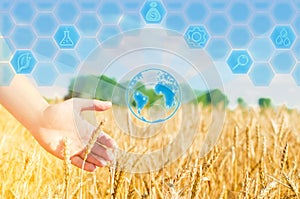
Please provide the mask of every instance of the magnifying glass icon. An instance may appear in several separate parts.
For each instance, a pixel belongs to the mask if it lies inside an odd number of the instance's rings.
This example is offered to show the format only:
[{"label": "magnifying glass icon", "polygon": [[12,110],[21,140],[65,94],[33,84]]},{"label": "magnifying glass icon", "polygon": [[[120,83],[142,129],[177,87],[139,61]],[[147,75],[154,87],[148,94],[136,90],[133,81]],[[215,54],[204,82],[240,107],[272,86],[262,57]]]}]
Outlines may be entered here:
[{"label": "magnifying glass icon", "polygon": [[237,64],[231,69],[234,70],[238,67],[241,66],[246,66],[248,64],[249,60],[248,56],[246,55],[240,55],[237,60]]}]

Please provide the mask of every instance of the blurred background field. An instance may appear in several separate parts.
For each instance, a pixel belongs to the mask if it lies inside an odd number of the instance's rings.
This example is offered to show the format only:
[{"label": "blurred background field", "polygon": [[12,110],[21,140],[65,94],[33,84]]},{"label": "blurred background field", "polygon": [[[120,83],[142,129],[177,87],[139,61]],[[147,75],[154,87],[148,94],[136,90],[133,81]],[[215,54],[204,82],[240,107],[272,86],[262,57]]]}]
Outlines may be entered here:
[{"label": "blurred background field", "polygon": [[[0,107],[0,198],[80,198],[80,189],[82,192],[82,198],[279,198],[300,198],[300,158],[299,154],[300,146],[300,137],[299,110],[289,110],[285,107],[269,108],[255,108],[239,107],[233,110],[226,110],[226,116],[221,135],[215,148],[204,158],[199,158],[198,154],[200,149],[197,143],[209,128],[209,117],[205,117],[210,111],[210,106],[200,108],[202,115],[198,132],[193,144],[183,156],[173,163],[157,171],[141,174],[133,174],[109,167],[99,168],[93,173],[84,172],[82,186],[80,186],[80,170],[72,166],[70,168],[61,160],[55,158],[43,150],[37,143],[27,130],[22,127],[4,108]],[[129,141],[124,132],[118,131],[113,121],[113,113],[109,111],[96,116],[99,121],[108,119],[104,126],[105,131],[115,138],[117,142],[125,148]],[[163,145],[158,136],[151,144],[137,145],[135,150],[141,153],[146,153],[154,148],[159,148]],[[172,139],[172,132],[176,126],[166,126],[162,133]],[[193,117],[191,114],[185,117]]]}]

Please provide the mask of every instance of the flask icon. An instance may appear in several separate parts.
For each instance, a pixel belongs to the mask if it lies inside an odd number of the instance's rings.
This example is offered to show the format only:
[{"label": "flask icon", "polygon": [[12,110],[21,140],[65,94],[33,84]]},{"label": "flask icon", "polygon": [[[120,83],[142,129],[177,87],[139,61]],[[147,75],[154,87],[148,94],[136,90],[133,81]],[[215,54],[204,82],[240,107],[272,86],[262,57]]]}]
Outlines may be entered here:
[{"label": "flask icon", "polygon": [[62,40],[61,40],[59,44],[60,44],[61,47],[71,47],[75,44],[74,43],[70,37],[70,31],[66,30],[64,32],[64,36]]},{"label": "flask icon", "polygon": [[162,17],[158,9],[157,8],[158,4],[155,2],[151,2],[150,5],[151,8],[148,11],[146,15],[146,20],[149,22],[158,22],[160,21]]}]

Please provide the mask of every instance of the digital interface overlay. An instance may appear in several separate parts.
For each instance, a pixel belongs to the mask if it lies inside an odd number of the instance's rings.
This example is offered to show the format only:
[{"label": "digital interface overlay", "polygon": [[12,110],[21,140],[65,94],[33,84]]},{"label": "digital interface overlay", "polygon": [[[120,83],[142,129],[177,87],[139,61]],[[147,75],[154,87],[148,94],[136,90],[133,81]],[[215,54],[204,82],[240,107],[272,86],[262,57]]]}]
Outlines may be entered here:
[{"label": "digital interface overlay", "polygon": [[[175,0],[149,0],[145,1],[131,0],[122,1],[94,0],[61,1],[39,0],[34,1],[12,0],[2,0],[0,4],[0,86],[9,86],[15,74],[27,75],[39,89],[42,94],[48,98],[62,98],[67,95],[71,81],[85,75],[104,76],[114,79],[118,83],[112,84],[94,77],[94,87],[87,89],[78,83],[74,85],[74,91],[87,98],[99,98],[97,89],[102,86],[111,88],[113,92],[100,98],[112,101],[116,123],[122,131],[127,132],[129,123],[133,130],[131,136],[135,138],[150,139],[158,133],[163,126],[178,119],[179,115],[184,115],[187,111],[197,116],[190,122],[194,124],[193,129],[197,129],[199,112],[193,104],[201,92],[218,89],[225,93],[229,100],[229,107],[236,107],[239,96],[251,105],[256,105],[260,97],[272,98],[275,104],[299,108],[300,88],[300,0],[285,1],[281,0],[275,1],[253,0],[249,1],[225,0],[202,1],[194,0],[185,1]],[[145,158],[160,158],[160,164],[148,166],[155,170],[166,164],[164,157],[168,156],[175,160],[188,148],[194,132],[187,134],[186,118],[182,117],[182,137],[178,136],[170,145],[158,152],[149,153]],[[217,124],[212,124],[205,140],[201,146],[203,155],[209,151],[217,140],[224,117],[224,113],[212,109],[211,116]],[[184,147],[172,155],[164,153],[179,145]],[[148,169],[143,165],[136,167],[136,172],[142,172]],[[140,154],[133,154],[122,151],[134,160]],[[131,169],[130,164],[124,164],[124,168]],[[118,108],[126,105],[126,111]],[[192,105],[187,109],[186,104]]]}]

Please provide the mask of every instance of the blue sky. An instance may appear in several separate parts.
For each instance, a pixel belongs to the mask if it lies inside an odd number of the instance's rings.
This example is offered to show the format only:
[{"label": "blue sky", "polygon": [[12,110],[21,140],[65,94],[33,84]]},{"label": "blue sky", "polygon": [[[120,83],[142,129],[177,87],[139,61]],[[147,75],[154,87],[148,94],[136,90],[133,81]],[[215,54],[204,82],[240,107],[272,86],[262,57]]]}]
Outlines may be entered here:
[{"label": "blue sky", "polygon": [[[271,1],[253,0],[249,1],[227,0],[214,0],[210,1],[198,0],[163,0],[151,5],[151,1],[129,0],[120,1],[98,0],[57,1],[39,0],[27,2],[16,0],[1,0],[0,5],[0,61],[1,71],[6,71],[6,81],[16,72],[11,60],[18,60],[18,51],[27,50],[31,52],[37,64],[32,67],[32,72],[28,75],[38,87],[42,94],[48,97],[60,96],[65,95],[70,80],[80,69],[91,52],[99,46],[105,47],[105,40],[114,37],[110,47],[117,49],[123,46],[121,37],[116,36],[133,29],[154,27],[173,30],[182,36],[178,41],[185,41],[189,51],[199,47],[204,50],[211,59],[223,82],[224,91],[228,96],[233,105],[237,97],[242,97],[251,104],[256,104],[259,97],[271,97],[276,104],[286,104],[293,107],[299,105],[300,93],[300,4],[298,0],[288,1],[281,0]],[[165,64],[175,68],[180,75],[190,66],[181,59],[168,60],[164,57],[157,57],[155,61],[164,60]],[[124,76],[130,71],[123,62],[124,67],[113,68],[106,72],[118,77]],[[74,46],[61,46],[60,38],[66,31],[70,32]],[[188,81],[196,88],[202,88],[201,78],[189,76]],[[248,62],[244,65],[239,65],[239,52],[245,52]],[[214,77],[206,72],[202,79],[208,78],[212,83]],[[143,63],[151,63],[153,56],[143,58]],[[165,42],[152,39],[148,40],[152,42]],[[140,60],[140,56],[133,59]],[[155,16],[159,20],[155,22]],[[132,35],[133,41],[136,35]]]}]

